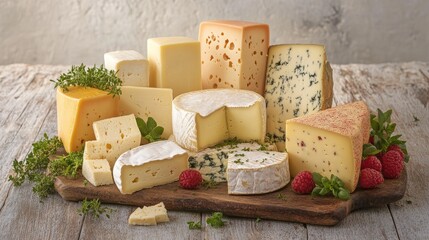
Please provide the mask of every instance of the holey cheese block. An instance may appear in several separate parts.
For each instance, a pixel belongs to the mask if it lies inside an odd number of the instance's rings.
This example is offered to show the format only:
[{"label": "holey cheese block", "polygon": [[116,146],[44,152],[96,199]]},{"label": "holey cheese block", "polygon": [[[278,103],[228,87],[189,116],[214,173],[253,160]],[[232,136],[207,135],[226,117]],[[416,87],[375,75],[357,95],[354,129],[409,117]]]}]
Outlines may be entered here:
[{"label": "holey cheese block", "polygon": [[188,156],[187,152],[172,141],[165,140],[151,143],[138,147],[126,152],[119,157],[114,166],[113,173],[114,182],[122,194],[131,194],[142,189],[170,183],[178,180],[180,173],[186,169],[188,165],[187,162]]},{"label": "holey cheese block", "polygon": [[207,181],[220,182],[227,182],[226,172],[228,164],[228,159],[239,151],[246,151],[250,152],[257,151],[277,151],[276,144],[267,142],[263,144],[260,144],[256,142],[246,143],[231,143],[225,142],[225,144],[219,144],[222,146],[216,146],[202,150],[202,151],[194,153],[195,152],[189,152],[189,156],[188,163],[190,168],[198,170],[202,175],[203,179]]},{"label": "holey cheese block", "polygon": [[289,170],[288,157],[287,153],[268,151],[239,151],[229,157],[228,162],[227,176],[228,192],[230,194],[261,194],[275,191],[287,185],[290,180],[290,174]]},{"label": "holey cheese block", "polygon": [[285,120],[313,113],[331,107],[333,95],[333,90],[332,69],[327,61],[325,48],[321,45],[276,45],[270,47],[268,57],[265,90],[265,95],[267,110],[267,133],[276,141],[279,151],[284,151],[285,133]]},{"label": "holey cheese block", "polygon": [[122,80],[122,86],[130,86],[149,87],[149,66],[148,62],[143,55],[136,51],[130,50],[124,50],[122,51],[117,51],[109,52],[104,54],[104,61],[106,69],[113,70],[115,71],[117,76]]},{"label": "holey cheese block", "polygon": [[235,138],[245,141],[250,141],[255,140],[263,144],[266,131],[266,115],[265,102],[262,96],[256,93],[251,91],[232,89],[212,89],[208,90],[196,91],[180,95],[173,100],[173,133],[177,143],[184,148],[194,152],[213,146],[229,138]]},{"label": "holey cheese block", "polygon": [[81,150],[86,141],[93,140],[95,139],[92,123],[96,121],[117,116],[117,103],[118,97],[114,97],[106,92],[94,88],[74,87],[69,87],[68,91],[65,91],[60,88],[57,89],[57,117],[58,135],[62,142],[67,153]]},{"label": "holey cheese block", "polygon": [[233,88],[250,90],[263,95],[264,91],[265,75],[268,48],[269,46],[269,27],[267,24],[239,21],[233,21],[217,20],[215,21],[205,21],[200,24],[199,35],[199,39],[201,43],[201,64],[203,88]]},{"label": "holey cheese block", "polygon": [[348,189],[352,192],[356,189],[358,181],[361,163],[363,144],[368,142],[370,130],[370,114],[365,102],[359,101],[329,109],[312,114],[288,120],[286,123],[286,149],[289,155],[291,175],[294,176],[301,171],[317,172],[329,178],[332,173],[342,179]]}]

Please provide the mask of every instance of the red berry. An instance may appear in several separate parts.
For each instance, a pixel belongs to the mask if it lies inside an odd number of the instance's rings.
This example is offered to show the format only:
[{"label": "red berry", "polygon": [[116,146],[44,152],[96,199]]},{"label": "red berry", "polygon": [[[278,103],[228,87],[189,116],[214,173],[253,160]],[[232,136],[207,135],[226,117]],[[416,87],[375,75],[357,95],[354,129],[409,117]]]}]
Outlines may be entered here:
[{"label": "red berry", "polygon": [[380,172],[382,171],[382,165],[379,159],[375,156],[369,156],[361,162],[361,169],[363,169],[370,168]]},{"label": "red berry", "polygon": [[400,153],[402,159],[404,158],[404,154],[400,147],[397,145],[390,145],[387,150],[388,151],[392,150],[394,151],[398,151],[396,152]]},{"label": "red berry", "polygon": [[359,181],[359,186],[364,189],[369,189],[374,188],[380,184],[384,182],[384,180],[383,176],[380,172],[370,168],[366,168],[361,170]]},{"label": "red berry", "polygon": [[293,191],[299,194],[306,194],[311,193],[315,186],[315,184],[312,177],[312,173],[308,171],[302,171],[296,175],[292,182],[292,187]]},{"label": "red berry", "polygon": [[384,177],[388,179],[394,179],[399,178],[404,167],[404,163],[403,159],[398,151],[392,150],[390,150],[385,153],[381,159],[382,165],[382,172]]},{"label": "red berry", "polygon": [[201,184],[203,180],[200,172],[196,170],[192,169],[188,169],[186,170],[185,170],[180,174],[179,179],[180,186],[185,189],[194,189],[198,188]]}]

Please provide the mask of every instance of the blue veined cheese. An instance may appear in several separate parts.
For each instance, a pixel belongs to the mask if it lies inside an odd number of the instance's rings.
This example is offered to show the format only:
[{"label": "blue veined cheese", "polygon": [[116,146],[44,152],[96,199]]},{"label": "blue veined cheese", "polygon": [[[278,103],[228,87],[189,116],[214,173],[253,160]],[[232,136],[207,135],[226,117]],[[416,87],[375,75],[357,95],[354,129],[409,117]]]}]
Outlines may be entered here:
[{"label": "blue veined cheese", "polygon": [[226,173],[228,163],[228,159],[239,151],[246,151],[250,152],[257,151],[276,151],[277,149],[275,144],[266,142],[267,143],[261,144],[255,142],[251,143],[244,143],[228,144],[220,147],[216,147],[208,148],[202,151],[195,153],[189,153],[190,157],[189,156],[188,162],[189,168],[195,169],[199,171],[202,175],[203,179],[207,181],[222,182],[227,182]]},{"label": "blue veined cheese", "polygon": [[289,169],[288,156],[286,152],[262,151],[238,151],[228,159],[227,180],[228,190],[228,194],[244,195],[253,194],[260,194],[272,192],[282,188],[288,184],[290,180],[290,174]]},{"label": "blue veined cheese", "polygon": [[328,61],[327,62],[325,47],[321,45],[299,45],[279,45],[271,46],[269,50],[267,68],[265,90],[265,96],[267,111],[267,134],[273,138],[277,143],[279,151],[285,151],[285,124],[286,120],[320,111],[331,107],[333,95],[333,87],[332,70]]}]

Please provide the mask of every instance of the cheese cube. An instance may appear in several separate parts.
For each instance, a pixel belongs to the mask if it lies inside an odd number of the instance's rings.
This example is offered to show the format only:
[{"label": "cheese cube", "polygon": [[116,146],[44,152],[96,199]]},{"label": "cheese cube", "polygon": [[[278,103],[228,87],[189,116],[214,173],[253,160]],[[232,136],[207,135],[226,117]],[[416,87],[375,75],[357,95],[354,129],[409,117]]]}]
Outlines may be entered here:
[{"label": "cheese cube", "polygon": [[254,140],[263,143],[265,139],[266,123],[265,101],[260,95],[251,91],[232,89],[210,89],[183,94],[177,97],[173,101],[173,132],[176,140],[179,145],[191,151],[196,152],[208,147],[213,146],[229,138],[237,138],[240,140],[249,141]]},{"label": "cheese cube", "polygon": [[167,139],[172,133],[172,103],[173,97],[172,90],[167,88],[154,88],[138,87],[124,86],[122,89],[122,93],[119,98],[118,111],[119,115],[133,114],[137,117],[141,118],[145,121],[147,121],[148,117],[152,117],[156,121],[158,125],[164,128],[164,131],[161,137]]},{"label": "cheese cube", "polygon": [[269,26],[265,24],[239,21],[207,21],[200,24],[199,35],[199,39],[201,43],[201,48],[202,80],[204,89],[213,88],[233,88],[250,90],[263,95],[264,91],[266,65],[269,42]]},{"label": "cheese cube", "polygon": [[122,194],[131,194],[142,189],[170,183],[178,180],[181,172],[187,169],[187,162],[188,156],[187,152],[172,141],[157,141],[133,149],[121,155],[116,162],[113,169],[113,174],[116,185]]},{"label": "cheese cube", "polygon": [[84,159],[82,167],[82,174],[91,184],[95,186],[108,185],[113,184],[112,174],[111,169],[109,165],[109,162],[105,159],[94,159],[92,160],[88,159]]},{"label": "cheese cube", "polygon": [[294,176],[301,171],[318,172],[324,176],[329,177],[333,174],[340,178],[345,184],[348,190],[354,191],[358,182],[361,163],[363,144],[368,142],[370,129],[370,114],[368,108],[364,102],[359,101],[329,109],[297,118],[291,119],[286,121],[286,149],[289,155],[291,175]]},{"label": "cheese cube", "polygon": [[65,91],[60,88],[57,89],[57,119],[58,135],[63,143],[66,152],[80,151],[86,141],[93,140],[96,138],[92,127],[93,122],[100,120],[117,116],[117,103],[118,97],[114,97],[106,92],[94,88],[70,87],[69,91]]},{"label": "cheese cube", "polygon": [[169,222],[169,219],[164,205],[162,202],[153,206],[138,208],[130,215],[129,220],[129,224],[134,225],[157,225],[157,223],[168,222]]},{"label": "cheese cube", "polygon": [[[106,119],[99,121],[93,123],[94,132],[97,140],[122,140],[131,138],[136,139],[140,139],[141,135],[140,131],[137,124],[134,114],[130,114],[128,115],[111,118]],[[136,146],[140,146],[140,141],[136,141]]]},{"label": "cheese cube", "polygon": [[327,60],[324,46],[318,45],[276,45],[270,47],[269,51],[267,69],[265,88],[265,97],[267,105],[267,133],[277,142],[277,146],[280,151],[284,151],[285,133],[285,122],[289,119],[313,113],[331,107],[333,96],[333,89],[332,70]]},{"label": "cheese cube", "polygon": [[200,42],[191,38],[183,37],[163,37],[161,38],[152,38],[147,40],[147,47],[148,57],[150,64],[150,86],[160,88],[169,88],[173,89],[173,97],[188,92],[202,89],[201,81]]},{"label": "cheese cube", "polygon": [[117,76],[122,80],[122,86],[130,86],[149,87],[149,66],[148,62],[143,55],[136,51],[130,50],[125,51],[117,51],[109,52],[104,54],[104,62],[106,69],[113,70],[115,71]]}]

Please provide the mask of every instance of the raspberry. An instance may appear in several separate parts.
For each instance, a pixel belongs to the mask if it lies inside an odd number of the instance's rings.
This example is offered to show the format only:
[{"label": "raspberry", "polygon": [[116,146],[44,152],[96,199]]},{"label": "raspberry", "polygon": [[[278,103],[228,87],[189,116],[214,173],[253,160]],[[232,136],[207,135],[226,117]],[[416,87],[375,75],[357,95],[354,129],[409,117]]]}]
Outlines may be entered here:
[{"label": "raspberry", "polygon": [[390,145],[387,150],[388,151],[392,150],[394,151],[398,151],[396,152],[400,153],[402,159],[404,158],[404,154],[400,147],[397,145]]},{"label": "raspberry", "polygon": [[382,172],[384,177],[388,179],[394,179],[399,178],[404,167],[404,163],[403,159],[398,151],[394,150],[390,150],[385,153],[381,159],[382,165]]},{"label": "raspberry", "polygon": [[196,170],[192,169],[188,169],[186,170],[185,170],[180,174],[179,179],[180,186],[185,189],[194,189],[198,188],[201,184],[203,180],[200,172]]},{"label": "raspberry", "polygon": [[384,182],[384,180],[383,176],[380,172],[370,168],[366,168],[361,170],[359,181],[359,186],[364,189],[369,189],[374,188],[378,185]]},{"label": "raspberry", "polygon": [[315,186],[315,184],[312,177],[312,173],[308,171],[302,171],[296,175],[292,182],[292,187],[293,191],[299,194],[306,194],[311,193]]},{"label": "raspberry", "polygon": [[361,165],[361,169],[365,169],[368,168],[373,169],[380,172],[382,171],[382,165],[379,159],[375,156],[368,156],[367,158],[362,161]]}]

